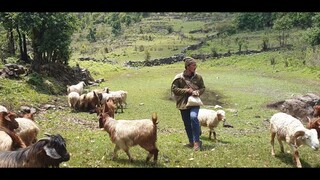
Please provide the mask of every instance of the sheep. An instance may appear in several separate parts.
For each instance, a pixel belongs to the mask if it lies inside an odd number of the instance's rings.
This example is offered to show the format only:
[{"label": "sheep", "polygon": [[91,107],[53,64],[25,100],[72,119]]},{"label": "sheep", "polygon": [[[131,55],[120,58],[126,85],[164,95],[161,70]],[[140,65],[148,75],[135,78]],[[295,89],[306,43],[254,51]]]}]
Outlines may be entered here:
[{"label": "sheep", "polygon": [[46,134],[47,137],[41,139],[35,143],[28,147],[19,149],[15,151],[0,151],[0,167],[7,168],[46,168],[50,167],[59,168],[60,163],[64,162],[69,161],[70,155],[66,148],[66,143],[64,139],[60,134],[54,135],[50,135]]},{"label": "sheep", "polygon": [[37,137],[40,131],[39,127],[38,126],[35,122],[34,120],[26,118],[16,118],[15,120],[18,122],[19,126],[19,127],[14,130],[21,139],[22,139],[26,146],[29,146],[37,141]]},{"label": "sheep", "polygon": [[298,147],[304,144],[310,147],[314,150],[318,150],[319,146],[319,143],[317,131],[314,129],[309,129],[305,128],[301,121],[288,114],[282,112],[278,112],[273,115],[270,120],[271,144],[271,155],[275,157],[274,143],[274,139],[276,135],[281,148],[281,152],[284,153],[284,149],[282,141],[286,141],[287,144],[292,148],[293,154],[293,160],[298,168],[302,167],[299,157]]},{"label": "sheep", "polygon": [[78,92],[70,92],[67,97],[68,101],[68,103],[69,107],[73,109],[74,110],[76,110],[79,106],[80,96]]},{"label": "sheep", "polygon": [[77,92],[80,96],[82,93],[85,85],[86,85],[84,81],[80,81],[78,84],[69,86],[67,88],[67,93],[69,94],[71,92]]},{"label": "sheep", "polygon": [[215,128],[218,126],[221,121],[223,121],[225,125],[226,118],[225,113],[225,111],[220,109],[221,110],[214,111],[216,110],[204,109],[199,109],[198,115],[198,119],[200,123],[200,125],[204,127],[208,127],[210,131],[209,132],[209,139],[211,139],[212,132],[214,136],[214,141],[216,141],[217,140],[216,135],[216,133],[214,129]]},{"label": "sheep", "polygon": [[147,162],[153,157],[153,163],[156,164],[158,158],[158,154],[159,150],[156,146],[157,134],[157,114],[155,113],[152,114],[152,119],[128,120],[116,120],[112,118],[106,113],[99,114],[99,127],[104,129],[108,133],[111,140],[115,145],[113,155],[113,159],[117,157],[118,150],[122,149],[126,153],[131,163],[133,160],[128,149],[133,146],[138,145],[143,148],[149,152],[145,162]]}]

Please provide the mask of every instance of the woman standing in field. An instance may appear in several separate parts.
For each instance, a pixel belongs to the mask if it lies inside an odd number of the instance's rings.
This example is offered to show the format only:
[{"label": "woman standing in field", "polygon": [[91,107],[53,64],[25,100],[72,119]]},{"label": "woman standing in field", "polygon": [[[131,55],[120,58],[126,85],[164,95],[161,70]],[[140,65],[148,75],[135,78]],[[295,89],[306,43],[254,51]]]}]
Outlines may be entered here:
[{"label": "woman standing in field", "polygon": [[201,130],[198,118],[198,113],[201,106],[187,106],[188,97],[192,95],[199,96],[204,93],[205,89],[204,82],[202,76],[196,73],[197,64],[195,59],[188,57],[184,58],[185,65],[185,69],[183,72],[176,75],[172,83],[171,90],[175,96],[176,103],[176,107],[180,110],[181,115],[187,135],[189,143],[184,146],[192,148],[196,151],[200,150],[202,146],[202,142],[200,140],[200,136]]}]

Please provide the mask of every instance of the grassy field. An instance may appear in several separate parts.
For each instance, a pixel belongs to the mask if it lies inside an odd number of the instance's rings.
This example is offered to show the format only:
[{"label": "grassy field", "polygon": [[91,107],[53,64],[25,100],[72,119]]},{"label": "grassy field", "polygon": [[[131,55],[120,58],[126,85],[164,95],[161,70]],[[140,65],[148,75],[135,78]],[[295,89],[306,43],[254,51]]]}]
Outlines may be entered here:
[{"label": "grassy field", "polygon": [[[134,119],[149,118],[153,112],[157,112],[159,119],[157,144],[160,151],[158,163],[156,166],[144,162],[147,152],[138,146],[131,148],[131,154],[136,160],[131,164],[123,151],[119,151],[119,157],[115,160],[111,160],[111,153],[114,147],[109,138],[107,133],[98,128],[98,119],[95,114],[83,112],[74,113],[67,105],[66,96],[51,96],[50,94],[35,90],[32,86],[25,82],[29,79],[14,80],[0,79],[1,84],[0,93],[8,96],[1,96],[1,102],[12,110],[18,110],[20,105],[26,105],[38,107],[44,104],[54,104],[58,106],[45,111],[38,111],[35,118],[41,129],[40,138],[45,131],[52,134],[59,133],[67,139],[67,148],[71,154],[71,158],[68,162],[62,163],[61,167],[71,168],[84,167],[182,167],[260,167],[264,168],[273,167],[294,167],[291,153],[281,154],[276,141],[276,157],[271,157],[271,148],[267,120],[277,111],[265,108],[267,103],[273,102],[290,98],[294,94],[304,94],[309,92],[318,93],[320,89],[319,78],[312,72],[306,73],[298,68],[286,68],[280,63],[275,66],[269,66],[267,57],[274,55],[269,53],[250,56],[238,56],[226,58],[208,60],[203,62],[199,61],[197,72],[203,76],[207,88],[203,98],[205,104],[203,108],[212,109],[215,104],[221,105],[226,112],[227,120],[235,128],[223,128],[221,124],[216,130],[218,142],[208,140],[208,129],[203,127],[202,131],[203,151],[197,152],[182,146],[187,140],[180,114],[174,103],[170,98],[170,89],[171,81],[175,75],[183,70],[183,63],[153,67],[131,68],[124,68],[96,62],[80,62],[80,66],[88,68],[95,79],[104,77],[106,81],[97,86],[86,87],[87,91],[108,86],[112,90],[128,90],[128,106],[123,113],[116,114],[115,119]],[[304,146],[299,149],[302,167],[320,167],[319,158],[319,152],[314,152],[308,147]],[[285,146],[285,150],[289,150],[289,146]]]}]

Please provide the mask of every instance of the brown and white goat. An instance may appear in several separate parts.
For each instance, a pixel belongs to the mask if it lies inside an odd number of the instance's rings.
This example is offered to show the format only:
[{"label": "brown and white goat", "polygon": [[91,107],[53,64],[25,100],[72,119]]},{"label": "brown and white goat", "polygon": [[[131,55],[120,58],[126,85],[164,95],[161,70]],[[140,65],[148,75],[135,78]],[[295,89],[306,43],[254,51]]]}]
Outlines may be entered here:
[{"label": "brown and white goat", "polygon": [[133,146],[138,145],[148,151],[149,153],[146,159],[147,163],[153,156],[154,164],[157,162],[159,149],[156,147],[157,133],[157,114],[153,113],[151,119],[127,120],[116,120],[112,118],[106,113],[99,114],[99,122],[100,128],[104,127],[104,130],[108,133],[111,140],[115,145],[113,154],[113,158],[116,158],[118,150],[122,149],[127,155],[130,161],[134,161],[130,154],[129,148]]},{"label": "brown and white goat", "polygon": [[0,167],[11,168],[44,168],[53,167],[58,168],[61,163],[69,160],[70,156],[66,148],[66,143],[64,139],[61,135],[57,134],[58,135],[47,135],[48,137],[41,139],[35,143],[28,147],[19,149],[15,151],[0,151]]},{"label": "brown and white goat", "polygon": [[19,125],[17,121],[15,119],[17,116],[17,114],[12,112],[7,112],[3,111],[1,112],[0,113],[0,151],[5,151],[5,150],[9,151],[16,150],[16,149],[26,147],[26,146],[19,136],[14,132],[15,129],[19,127]]},{"label": "brown and white goat", "polygon": [[308,129],[315,129],[317,131],[318,135],[318,139],[320,139],[320,117],[316,117],[316,118],[309,119],[309,121],[306,126]]},{"label": "brown and white goat", "polygon": [[[110,117],[114,118],[115,112],[117,107],[116,106],[114,102],[113,98],[110,98],[102,104],[102,106],[97,107],[96,110],[95,110],[98,116],[103,113],[107,113],[109,116]],[[99,126],[103,127],[104,126],[99,124]]]}]

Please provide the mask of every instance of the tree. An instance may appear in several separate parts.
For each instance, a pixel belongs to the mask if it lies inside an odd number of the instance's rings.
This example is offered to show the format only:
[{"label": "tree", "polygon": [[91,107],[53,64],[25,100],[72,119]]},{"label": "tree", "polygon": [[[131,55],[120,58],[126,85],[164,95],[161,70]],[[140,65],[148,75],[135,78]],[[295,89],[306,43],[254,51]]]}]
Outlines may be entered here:
[{"label": "tree", "polygon": [[288,35],[287,31],[291,29],[293,26],[293,21],[290,17],[290,13],[282,13],[284,14],[280,14],[279,17],[275,20],[273,28],[280,31],[279,40],[280,46],[282,47],[286,45],[286,39],[288,36]]},{"label": "tree", "polygon": [[313,24],[311,28],[307,29],[306,33],[305,34],[305,38],[308,43],[312,46],[314,47],[320,44],[320,13],[316,13],[312,18],[312,24]]},{"label": "tree", "polygon": [[36,71],[40,70],[40,65],[42,65],[51,62],[56,63],[67,64],[69,59],[70,53],[69,46],[71,42],[71,36],[76,28],[76,24],[77,22],[74,14],[68,13],[57,13],[49,12],[39,13],[27,12],[23,12],[18,14],[17,19],[18,19],[21,30],[25,32],[31,40],[33,55],[32,68]]},{"label": "tree", "polygon": [[0,13],[0,23],[1,21],[3,26],[7,31],[7,40],[8,38],[7,45],[7,51],[9,56],[14,56],[15,54],[15,50],[14,37],[13,32],[15,24],[13,17],[13,13],[1,12]]}]

